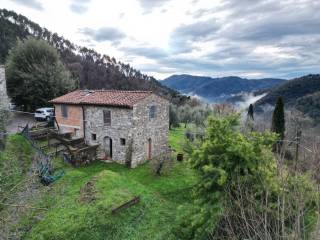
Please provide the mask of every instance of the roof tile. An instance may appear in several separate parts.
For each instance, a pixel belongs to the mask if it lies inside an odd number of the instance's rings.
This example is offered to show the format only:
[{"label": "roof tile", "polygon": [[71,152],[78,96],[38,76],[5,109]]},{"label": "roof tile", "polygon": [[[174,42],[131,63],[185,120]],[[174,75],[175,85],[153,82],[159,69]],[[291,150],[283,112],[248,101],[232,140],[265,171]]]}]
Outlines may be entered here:
[{"label": "roof tile", "polygon": [[55,104],[59,103],[64,104],[87,105],[99,105],[110,106],[127,107],[131,108],[135,104],[153,93],[150,91],[133,91],[111,90],[77,90],[54,99],[48,102]]}]

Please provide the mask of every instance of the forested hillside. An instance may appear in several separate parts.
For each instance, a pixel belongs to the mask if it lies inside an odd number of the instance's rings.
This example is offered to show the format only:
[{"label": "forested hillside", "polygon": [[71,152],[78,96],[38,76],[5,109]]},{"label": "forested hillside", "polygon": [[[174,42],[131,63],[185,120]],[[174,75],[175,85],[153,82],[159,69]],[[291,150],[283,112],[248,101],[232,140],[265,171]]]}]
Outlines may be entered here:
[{"label": "forested hillside", "polygon": [[237,94],[244,92],[250,92],[264,89],[268,89],[279,85],[287,81],[283,79],[270,78],[260,79],[250,79],[242,78],[234,76],[218,78],[214,78],[202,76],[195,76],[183,74],[181,75],[173,75],[166,79],[162,81],[163,84],[169,87],[184,93],[197,95],[204,98],[211,100],[224,100],[230,98],[232,95]]},{"label": "forested hillside", "polygon": [[264,97],[257,102],[256,106],[260,107],[267,104],[274,105],[278,97],[281,96],[283,97],[285,105],[289,107],[294,106],[298,103],[299,98],[301,98],[314,93],[320,91],[320,74],[315,74],[313,75],[309,75],[298,78],[291,80],[272,90]]},{"label": "forested hillside", "polygon": [[163,86],[152,77],[148,76],[133,68],[128,64],[117,61],[115,58],[100,54],[93,50],[85,47],[78,46],[59,35],[41,27],[27,18],[14,12],[4,9],[0,9],[0,64],[5,63],[6,58],[11,48],[15,46],[17,40],[26,38],[30,36],[47,41],[58,50],[64,63],[74,78],[78,79],[80,84],[80,88],[97,89],[111,89],[134,90],[151,90],[160,95],[166,96],[170,98],[174,101],[179,102],[183,97],[177,92],[167,87]]},{"label": "forested hillside", "polygon": [[315,93],[298,99],[296,107],[297,107],[297,109],[307,114],[311,117],[317,120],[320,120],[320,91]]}]

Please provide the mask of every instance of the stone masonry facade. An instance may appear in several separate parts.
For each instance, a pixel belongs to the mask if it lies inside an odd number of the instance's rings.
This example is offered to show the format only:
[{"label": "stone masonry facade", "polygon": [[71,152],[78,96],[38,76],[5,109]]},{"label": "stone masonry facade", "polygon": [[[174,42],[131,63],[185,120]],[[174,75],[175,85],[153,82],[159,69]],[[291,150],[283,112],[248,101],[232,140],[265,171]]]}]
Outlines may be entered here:
[{"label": "stone masonry facade", "polygon": [[[133,126],[132,130],[133,142],[133,166],[144,162],[148,157],[148,140],[151,140],[151,158],[158,155],[165,153],[168,149],[169,121],[169,102],[166,100],[154,94],[146,98],[133,107]],[[152,106],[156,107],[155,117],[151,119],[149,117],[149,111]]]},{"label": "stone masonry facade", "polygon": [[[109,158],[117,162],[124,164],[125,162],[125,156],[127,144],[130,138],[132,138],[132,132],[131,130],[133,125],[132,118],[132,109],[118,108],[113,107],[91,106],[85,106],[85,113],[86,119],[85,123],[86,135],[85,141],[88,145],[101,144],[97,151],[97,158],[104,159]],[[110,111],[111,115],[111,124],[107,126],[104,122],[103,115],[103,111]],[[121,138],[126,140],[125,145],[121,145],[120,141]],[[112,148],[112,155],[110,152],[110,148]],[[92,136],[95,134],[95,138]]]},{"label": "stone masonry facade", "polygon": [[[126,163],[126,153],[130,143],[132,140],[132,150],[131,167],[135,167],[139,164],[144,162],[150,158],[166,152],[168,148],[169,118],[169,105],[168,101],[154,94],[153,94],[134,105],[132,109],[111,107],[91,106],[85,106],[85,140],[88,145],[100,144],[97,154],[99,158],[104,158],[110,156],[110,143],[112,146],[112,160],[122,164]],[[111,112],[111,123],[109,127],[104,124],[103,113],[104,109]],[[155,107],[155,118],[150,118],[149,113],[151,105]]]}]

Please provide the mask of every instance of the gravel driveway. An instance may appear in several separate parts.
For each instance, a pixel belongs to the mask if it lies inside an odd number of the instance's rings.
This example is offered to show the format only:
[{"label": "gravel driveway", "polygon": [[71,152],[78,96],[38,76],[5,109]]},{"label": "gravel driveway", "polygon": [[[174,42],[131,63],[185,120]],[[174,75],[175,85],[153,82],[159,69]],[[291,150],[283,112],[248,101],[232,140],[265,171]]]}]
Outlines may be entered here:
[{"label": "gravel driveway", "polygon": [[18,132],[22,130],[23,129],[18,127],[23,127],[27,124],[29,124],[30,127],[36,124],[37,123],[34,118],[34,114],[28,113],[17,112],[13,112],[11,115],[11,118],[7,126],[7,131],[9,134],[13,134]]}]

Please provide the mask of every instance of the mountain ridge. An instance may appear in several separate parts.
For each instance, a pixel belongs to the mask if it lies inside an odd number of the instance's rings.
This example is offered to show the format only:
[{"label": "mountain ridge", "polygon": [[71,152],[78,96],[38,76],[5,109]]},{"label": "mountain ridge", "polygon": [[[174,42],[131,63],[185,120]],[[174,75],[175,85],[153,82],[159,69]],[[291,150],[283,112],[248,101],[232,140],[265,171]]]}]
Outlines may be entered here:
[{"label": "mountain ridge", "polygon": [[214,100],[224,100],[235,94],[238,94],[242,92],[250,92],[259,90],[268,89],[283,83],[288,80],[276,78],[251,79],[243,78],[236,76],[232,76],[216,78],[209,77],[203,76],[196,76],[185,74],[181,74],[179,75],[173,75],[161,81],[161,83],[169,87],[181,92],[185,94],[197,95],[204,98]]},{"label": "mountain ridge", "polygon": [[[320,91],[320,74],[310,74],[305,76],[304,76],[290,80],[287,82],[273,89],[265,96],[256,102],[255,105],[259,111],[266,105],[271,105],[271,106],[275,105],[277,98],[281,96],[283,99],[286,107],[295,107],[300,104],[299,110],[305,112],[302,106],[306,106],[305,101],[310,102],[312,99],[310,96]],[[314,98],[314,99],[318,99],[318,97]]]}]

